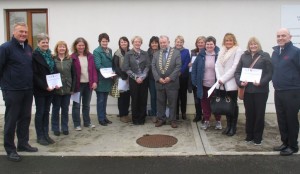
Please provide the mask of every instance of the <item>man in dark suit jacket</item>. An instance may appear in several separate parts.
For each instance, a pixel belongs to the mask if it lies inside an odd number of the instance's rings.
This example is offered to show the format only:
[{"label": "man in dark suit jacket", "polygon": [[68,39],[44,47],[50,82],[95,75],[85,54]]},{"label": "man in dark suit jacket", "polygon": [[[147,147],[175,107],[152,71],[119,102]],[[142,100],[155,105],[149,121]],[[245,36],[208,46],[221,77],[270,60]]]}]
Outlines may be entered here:
[{"label": "man in dark suit jacket", "polygon": [[[15,161],[20,161],[21,158],[16,151],[36,152],[38,149],[29,145],[28,143],[29,139],[29,127],[31,119],[31,112],[33,96],[33,82],[32,57],[32,48],[28,45],[27,38],[28,28],[25,23],[18,23],[14,25],[13,36],[11,40],[0,46],[0,76],[1,82],[0,84],[6,109],[5,112],[4,139],[4,147],[7,153],[8,160]],[[17,149],[14,142],[15,132],[16,131],[18,139],[18,144]]]},{"label": "man in dark suit jacket", "polygon": [[169,119],[171,122],[171,128],[177,128],[176,119],[176,111],[177,101],[179,86],[179,74],[181,66],[181,59],[180,52],[175,49],[170,47],[170,42],[168,36],[160,36],[159,43],[160,41],[160,51],[156,52],[153,56],[152,67],[152,72],[156,83],[157,99],[157,115],[158,121],[155,126],[159,127],[165,124],[167,119],[165,112],[166,112],[166,106],[168,102],[169,112]]}]

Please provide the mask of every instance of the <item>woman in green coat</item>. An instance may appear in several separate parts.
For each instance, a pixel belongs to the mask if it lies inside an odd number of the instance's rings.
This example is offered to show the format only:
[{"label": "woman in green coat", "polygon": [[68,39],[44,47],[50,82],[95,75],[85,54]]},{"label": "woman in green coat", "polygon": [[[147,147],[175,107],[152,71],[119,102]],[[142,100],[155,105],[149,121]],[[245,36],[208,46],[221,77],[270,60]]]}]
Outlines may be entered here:
[{"label": "woman in green coat", "polygon": [[112,122],[106,118],[106,109],[108,96],[109,92],[111,89],[113,80],[112,77],[106,78],[100,73],[100,69],[103,68],[112,68],[112,51],[109,47],[108,49],[109,36],[105,33],[101,33],[103,34],[100,34],[98,39],[99,45],[93,52],[95,65],[98,73],[98,85],[96,90],[97,98],[97,113],[99,124],[103,126],[107,126],[107,124],[111,124]]}]

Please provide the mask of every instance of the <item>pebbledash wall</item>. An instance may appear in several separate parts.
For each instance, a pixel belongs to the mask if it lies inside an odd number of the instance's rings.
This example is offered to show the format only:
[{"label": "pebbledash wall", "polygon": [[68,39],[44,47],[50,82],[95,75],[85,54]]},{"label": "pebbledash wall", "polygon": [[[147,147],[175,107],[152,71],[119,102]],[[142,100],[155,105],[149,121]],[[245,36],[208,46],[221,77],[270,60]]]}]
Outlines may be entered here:
[{"label": "pebbledash wall", "polygon": [[[70,46],[75,39],[80,36],[86,38],[92,52],[98,45],[97,38],[100,33],[105,32],[109,34],[111,41],[109,45],[114,52],[118,47],[118,39],[122,36],[126,36],[130,39],[136,35],[141,36],[144,40],[142,48],[147,51],[150,37],[154,35],[169,35],[172,47],[174,44],[174,38],[178,35],[184,36],[185,40],[185,47],[189,49],[194,49],[194,44],[197,37],[201,35],[207,36],[212,35],[217,39],[217,45],[221,46],[222,39],[225,33],[230,32],[234,33],[237,37],[240,47],[245,50],[248,39],[252,36],[256,36],[261,42],[263,49],[271,54],[272,50],[272,46],[276,45],[276,32],[281,26],[281,9],[282,5],[300,5],[299,0],[213,0],[209,1],[205,0],[114,0],[93,0],[78,1],[76,0],[45,0],[41,1],[35,0],[30,0],[26,1],[20,0],[0,0],[0,43],[6,42],[5,9],[39,9],[44,8],[48,9],[48,27],[50,39],[50,47],[52,50],[57,40],[64,40]],[[270,92],[266,112],[275,112],[272,83],[270,83]],[[118,112],[116,99],[109,97],[107,113],[117,114]],[[193,97],[190,93],[188,96],[188,114],[194,113]],[[96,96],[94,92],[91,103],[91,113],[96,114]],[[0,114],[4,114],[4,104],[0,95]],[[240,100],[240,112],[244,112],[244,108]]]}]

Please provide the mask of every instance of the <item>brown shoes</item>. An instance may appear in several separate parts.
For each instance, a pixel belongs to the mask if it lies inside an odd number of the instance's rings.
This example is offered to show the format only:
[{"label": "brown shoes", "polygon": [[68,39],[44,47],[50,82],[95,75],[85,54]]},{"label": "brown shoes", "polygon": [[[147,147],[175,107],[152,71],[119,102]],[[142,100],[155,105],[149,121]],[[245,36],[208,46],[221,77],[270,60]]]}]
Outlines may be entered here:
[{"label": "brown shoes", "polygon": [[122,116],[121,118],[120,116],[120,121],[124,123],[128,123],[129,121],[128,116]]},{"label": "brown shoes", "polygon": [[157,118],[154,116],[153,115],[151,119],[153,123],[157,123],[158,119],[157,121]]},{"label": "brown shoes", "polygon": [[173,128],[177,128],[178,127],[176,123],[176,121],[172,121],[171,124],[172,129]]},{"label": "brown shoes", "polygon": [[166,124],[166,122],[161,120],[158,120],[155,125],[155,127],[161,127],[161,126]]}]

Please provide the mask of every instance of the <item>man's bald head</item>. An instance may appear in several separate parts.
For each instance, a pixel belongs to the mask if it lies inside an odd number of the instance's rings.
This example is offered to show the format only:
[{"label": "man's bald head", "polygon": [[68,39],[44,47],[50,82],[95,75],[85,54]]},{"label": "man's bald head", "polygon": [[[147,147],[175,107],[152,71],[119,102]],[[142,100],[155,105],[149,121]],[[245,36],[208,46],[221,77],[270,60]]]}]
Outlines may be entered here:
[{"label": "man's bald head", "polygon": [[280,28],[277,32],[277,42],[280,47],[284,47],[286,43],[290,42],[291,40],[291,36],[289,30],[286,28]]}]

